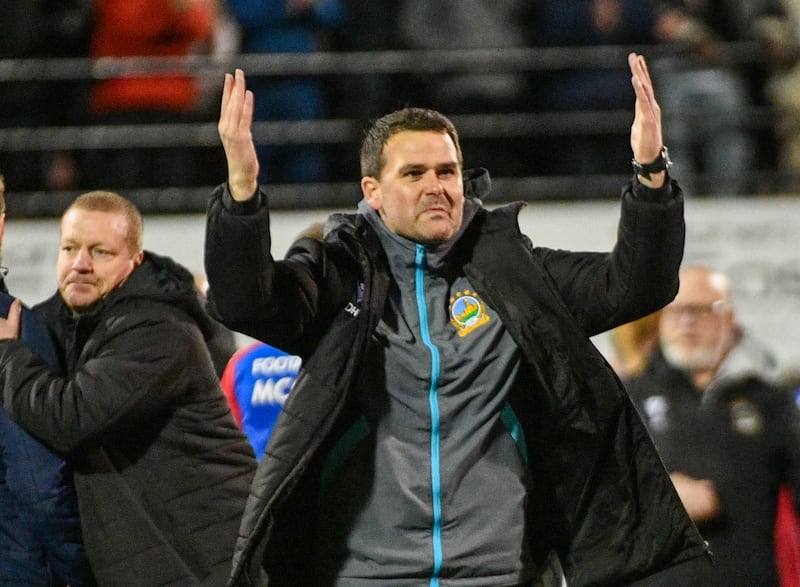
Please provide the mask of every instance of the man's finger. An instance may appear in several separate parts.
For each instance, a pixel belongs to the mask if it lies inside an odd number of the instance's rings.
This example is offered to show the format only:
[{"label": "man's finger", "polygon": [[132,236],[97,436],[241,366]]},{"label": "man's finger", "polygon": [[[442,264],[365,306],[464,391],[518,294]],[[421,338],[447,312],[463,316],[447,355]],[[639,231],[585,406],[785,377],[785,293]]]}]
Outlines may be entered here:
[{"label": "man's finger", "polygon": [[221,103],[220,114],[220,119],[222,119],[226,113],[228,104],[230,100],[231,95],[233,86],[233,77],[230,73],[226,73],[224,78],[223,91]]}]

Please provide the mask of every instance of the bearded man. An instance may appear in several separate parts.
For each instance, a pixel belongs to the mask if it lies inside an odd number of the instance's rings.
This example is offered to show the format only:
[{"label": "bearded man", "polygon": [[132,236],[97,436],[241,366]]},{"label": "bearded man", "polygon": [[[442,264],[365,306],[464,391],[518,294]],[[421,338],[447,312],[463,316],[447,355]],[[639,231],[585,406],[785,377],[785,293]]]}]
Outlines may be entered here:
[{"label": "bearded man", "polygon": [[690,562],[642,581],[640,585],[769,586],[778,587],[773,534],[780,484],[792,486],[795,497],[800,496],[800,415],[794,395],[781,387],[773,356],[736,322],[730,280],[725,274],[704,266],[691,266],[681,270],[679,291],[673,301],[662,310],[659,323],[659,345],[642,375],[628,382],[627,387],[649,429],[688,513],[709,543],[717,564],[713,567]]}]

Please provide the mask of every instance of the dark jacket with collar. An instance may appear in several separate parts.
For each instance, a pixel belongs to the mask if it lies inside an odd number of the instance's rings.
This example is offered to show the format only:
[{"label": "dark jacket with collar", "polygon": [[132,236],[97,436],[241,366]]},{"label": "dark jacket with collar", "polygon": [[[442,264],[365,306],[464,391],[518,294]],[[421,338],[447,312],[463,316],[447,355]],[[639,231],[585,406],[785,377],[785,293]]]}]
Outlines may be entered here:
[{"label": "dark jacket with collar", "polygon": [[95,577],[100,585],[220,585],[225,581],[238,525],[255,465],[252,449],[234,421],[215,374],[204,339],[212,332],[190,272],[169,259],[146,252],[143,264],[91,311],[74,318],[58,294],[35,308],[53,333],[68,369],[66,378],[43,368],[23,341],[0,341],[0,375],[3,379],[3,406],[19,424],[68,457],[74,468],[85,543]]},{"label": "dark jacket with collar", "polygon": [[632,398],[639,409],[668,470],[712,481],[720,501],[720,515],[699,525],[715,556],[716,565],[711,569],[693,562],[656,575],[641,583],[642,587],[666,587],[674,585],[700,585],[712,587],[778,587],[779,579],[776,571],[774,529],[780,485],[785,483],[793,490],[795,509],[800,512],[800,407],[797,402],[798,393],[791,393],[780,384],[774,364],[759,343],[744,333],[727,355],[714,379],[705,390],[697,390],[688,373],[669,364],[659,349],[652,356],[645,371],[627,384]]},{"label": "dark jacket with collar", "polygon": [[[82,541],[77,504],[72,483],[72,472],[63,458],[49,449],[14,423],[4,411],[0,410],[0,529],[0,585],[47,585],[59,581],[75,586],[88,585],[91,581],[91,574]],[[60,367],[53,343],[46,328],[28,308],[23,306],[20,337],[52,369],[59,371]],[[8,294],[4,281],[0,279],[0,315],[6,317],[14,297]]]},{"label": "dark jacket with collar", "polygon": [[[523,352],[531,387],[511,400],[525,430],[533,478],[539,480],[530,499],[529,536],[532,551],[540,562],[554,549],[558,554],[570,585],[616,585],[705,551],[701,540],[679,502],[661,462],[618,379],[587,337],[656,310],[674,297],[684,238],[682,200],[676,187],[634,195],[630,184],[624,191],[618,244],[613,253],[572,253],[531,246],[517,226],[518,205],[477,212],[458,244],[462,270],[502,319]],[[304,357],[304,364],[260,464],[242,524],[230,585],[258,585],[261,562],[269,570],[271,586],[314,584],[304,573],[307,544],[298,530],[310,527],[322,458],[331,442],[354,417],[348,396],[367,343],[381,317],[391,279],[376,234],[363,217],[355,217],[327,235],[326,242],[300,240],[280,263],[271,257],[266,193],[238,205],[222,186],[210,203],[206,247],[206,271],[209,279],[211,308],[227,325]],[[467,195],[489,180],[481,175],[467,179]]]}]

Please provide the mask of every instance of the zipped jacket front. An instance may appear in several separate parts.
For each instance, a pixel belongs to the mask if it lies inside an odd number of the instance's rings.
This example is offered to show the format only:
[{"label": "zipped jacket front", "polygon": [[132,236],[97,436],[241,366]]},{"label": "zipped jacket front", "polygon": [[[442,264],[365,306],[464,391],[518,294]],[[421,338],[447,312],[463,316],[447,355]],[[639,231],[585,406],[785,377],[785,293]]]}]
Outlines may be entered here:
[{"label": "zipped jacket front", "polygon": [[[618,585],[705,551],[701,538],[686,515],[652,445],[620,382],[587,337],[660,308],[674,296],[684,237],[682,202],[677,185],[658,194],[635,195],[631,184],[624,191],[618,243],[613,253],[576,253],[533,247],[517,226],[518,206],[479,210],[458,244],[459,262],[464,274],[499,316],[523,354],[522,367],[531,385],[514,393],[509,401],[522,426],[533,480],[527,521],[529,549],[538,565],[556,551],[570,585]],[[362,359],[383,315],[392,277],[375,231],[363,217],[350,218],[321,242],[300,240],[279,263],[271,258],[266,193],[237,206],[222,187],[210,202],[205,265],[211,286],[211,309],[229,326],[304,357],[304,366],[274,431],[256,477],[240,531],[230,585],[258,584],[262,566],[269,572],[270,586],[314,584],[307,574],[310,546],[301,530],[311,528],[326,458],[340,435],[349,430],[359,415],[351,394],[358,372],[370,366]]]}]

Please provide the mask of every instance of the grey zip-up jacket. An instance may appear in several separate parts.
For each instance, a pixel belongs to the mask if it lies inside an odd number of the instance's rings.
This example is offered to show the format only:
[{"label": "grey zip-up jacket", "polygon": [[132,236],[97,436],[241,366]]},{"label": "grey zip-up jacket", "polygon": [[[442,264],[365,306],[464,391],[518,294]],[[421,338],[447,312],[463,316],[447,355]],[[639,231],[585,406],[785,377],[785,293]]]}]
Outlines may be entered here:
[{"label": "grey zip-up jacket", "polygon": [[[619,585],[705,551],[702,540],[683,510],[658,456],[619,381],[587,337],[656,310],[674,297],[684,238],[682,200],[677,185],[654,192],[632,184],[625,187],[618,243],[611,254],[558,251],[532,246],[516,225],[519,204],[488,211],[475,199],[473,214],[447,256],[442,283],[470,286],[456,299],[420,304],[432,274],[414,284],[424,289],[413,311],[394,311],[391,304],[404,303],[403,264],[391,259],[393,252],[363,214],[341,219],[323,242],[300,240],[281,262],[271,258],[267,196],[263,191],[245,203],[235,203],[222,185],[209,206],[206,248],[211,310],[229,326],[303,357],[305,362],[261,461],[241,527],[229,585],[259,585],[263,566],[272,586],[330,584],[330,567],[354,575],[388,562],[391,572],[411,569],[396,554],[424,553],[413,576],[394,575],[398,585],[511,585],[536,573],[551,552],[557,552],[570,585]],[[466,463],[458,446],[447,439],[469,436],[443,429],[453,420],[436,422],[436,411],[458,405],[445,393],[447,373],[435,367],[442,342],[424,324],[442,324],[444,311],[461,326],[475,327],[464,339],[496,336],[513,383],[505,389],[495,385],[479,398],[495,405],[484,412],[495,418],[481,430],[487,440],[477,457],[476,470],[488,471],[490,457],[502,454],[498,468],[506,478],[487,477],[486,484],[497,484],[496,500],[484,490],[473,500],[457,494],[453,465]],[[386,450],[373,439],[389,439],[387,421],[375,415],[403,403],[391,394],[414,380],[418,371],[428,392],[428,419],[418,423],[426,433],[425,463],[410,459],[419,469],[412,478],[399,473],[394,492],[428,496],[412,520],[409,536],[384,538],[370,545],[368,523],[399,506],[377,494],[377,505],[360,501],[370,493],[354,486],[353,501],[329,501],[339,490],[361,451],[376,449],[375,455],[402,458],[407,452]],[[517,527],[507,527],[511,535],[524,537],[515,552],[485,544],[479,554],[449,538],[480,541],[480,537],[450,531],[448,523],[468,520],[468,515],[489,518],[485,536],[498,537],[500,525],[490,514],[518,512]],[[391,339],[406,332],[429,350],[427,359],[418,366],[412,356],[393,365],[381,349],[387,344],[426,356],[423,348]],[[481,196],[489,188],[486,174],[465,175],[467,196]],[[345,534],[331,522],[331,503],[347,506],[338,519],[350,523]],[[487,583],[477,565],[487,561],[501,565]],[[321,551],[314,532],[322,527],[335,548]],[[409,375],[398,383],[386,375],[401,369]],[[409,447],[412,424],[397,437]],[[340,538],[353,539],[347,549],[336,551]],[[372,478],[353,474],[353,481],[372,485]],[[402,315],[409,327],[386,322]],[[364,393],[377,382],[387,382],[373,394]],[[382,575],[371,584],[395,585]],[[429,513],[424,530],[414,526]],[[451,389],[473,388],[454,381]],[[354,560],[365,553],[372,563]],[[418,550],[427,531],[427,548]],[[504,502],[510,496],[525,506]],[[393,531],[407,531],[401,522]],[[411,486],[427,479],[422,489]]]},{"label": "grey zip-up jacket", "polygon": [[[532,484],[528,476],[524,435],[508,400],[519,380],[521,352],[495,311],[486,305],[455,261],[460,236],[438,246],[423,246],[392,233],[365,200],[358,209],[376,232],[394,283],[363,363],[376,367],[361,369],[352,394],[360,417],[332,451],[318,512],[313,573],[319,585],[406,587],[410,581],[457,580],[459,585],[506,586],[533,580],[536,568],[525,540],[525,502]],[[464,231],[480,207],[476,200],[466,200]]]}]

